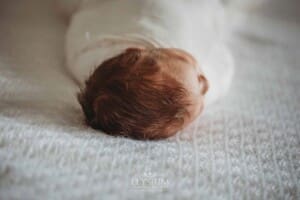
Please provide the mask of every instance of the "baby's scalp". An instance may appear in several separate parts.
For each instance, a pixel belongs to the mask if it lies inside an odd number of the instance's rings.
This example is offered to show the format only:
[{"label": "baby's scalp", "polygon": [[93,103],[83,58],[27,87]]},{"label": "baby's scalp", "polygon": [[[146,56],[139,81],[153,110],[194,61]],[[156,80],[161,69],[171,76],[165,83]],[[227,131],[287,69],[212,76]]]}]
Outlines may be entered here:
[{"label": "baby's scalp", "polygon": [[87,124],[96,129],[99,129],[111,135],[121,135],[139,139],[156,139],[168,137],[181,130],[191,116],[191,114],[188,108],[193,104],[190,97],[190,93],[181,82],[169,74],[164,69],[169,56],[160,49],[148,49],[130,48],[119,55],[107,60],[100,65],[89,78],[86,82],[85,87],[78,95],[78,99],[85,114]]}]

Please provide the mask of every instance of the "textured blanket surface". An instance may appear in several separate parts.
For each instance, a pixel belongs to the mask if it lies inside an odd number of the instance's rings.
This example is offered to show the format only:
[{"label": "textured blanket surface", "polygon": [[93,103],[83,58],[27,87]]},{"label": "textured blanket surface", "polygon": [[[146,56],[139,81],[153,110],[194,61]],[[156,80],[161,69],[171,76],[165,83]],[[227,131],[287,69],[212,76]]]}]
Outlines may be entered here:
[{"label": "textured blanket surface", "polygon": [[182,199],[300,199],[300,31],[299,4],[286,1],[275,1],[248,18],[245,22],[234,34],[230,42],[236,62],[236,73],[230,93],[218,103],[208,108],[190,127],[170,139],[159,141],[137,141],[129,139],[112,137],[86,127],[83,122],[83,116],[75,97],[77,89],[64,68],[63,50],[65,27],[55,13],[51,1],[27,0],[29,1],[3,0],[0,4],[0,199]]}]

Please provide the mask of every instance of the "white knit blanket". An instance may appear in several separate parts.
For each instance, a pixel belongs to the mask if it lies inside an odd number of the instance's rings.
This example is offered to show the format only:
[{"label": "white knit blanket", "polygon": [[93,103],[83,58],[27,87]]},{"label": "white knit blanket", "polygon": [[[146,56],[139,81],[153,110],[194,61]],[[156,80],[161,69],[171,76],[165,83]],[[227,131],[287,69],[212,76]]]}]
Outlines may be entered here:
[{"label": "white knit blanket", "polygon": [[60,21],[53,9],[51,1],[27,0],[29,1],[3,0],[0,5],[0,199],[117,199],[248,199],[300,199],[300,29],[299,6],[286,1],[274,0],[272,4],[258,15],[250,17],[229,42],[236,60],[236,74],[230,93],[216,105],[212,106],[186,130],[167,140],[155,141],[141,141],[109,136],[86,127],[83,123],[83,116],[75,97],[76,87],[64,69],[63,50],[65,27]]}]

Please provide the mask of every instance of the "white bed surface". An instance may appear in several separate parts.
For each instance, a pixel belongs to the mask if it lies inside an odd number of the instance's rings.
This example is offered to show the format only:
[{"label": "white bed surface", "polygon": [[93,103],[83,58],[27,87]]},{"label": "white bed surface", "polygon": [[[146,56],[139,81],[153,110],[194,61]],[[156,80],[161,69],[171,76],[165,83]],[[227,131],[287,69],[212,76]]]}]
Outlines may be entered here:
[{"label": "white bed surface", "polygon": [[[300,23],[300,19],[293,4],[286,8],[275,4],[273,10],[249,19],[231,40],[230,45],[233,50],[237,65],[234,83],[228,96],[218,104],[208,110],[186,130],[172,138],[160,141],[141,141],[112,137],[88,128],[83,123],[83,116],[75,97],[76,88],[64,70],[63,57],[63,48],[65,27],[56,16],[49,1],[27,0],[29,1],[3,0],[0,4],[0,199],[174,199],[300,199],[300,193]],[[280,13],[275,17],[274,10]]]}]

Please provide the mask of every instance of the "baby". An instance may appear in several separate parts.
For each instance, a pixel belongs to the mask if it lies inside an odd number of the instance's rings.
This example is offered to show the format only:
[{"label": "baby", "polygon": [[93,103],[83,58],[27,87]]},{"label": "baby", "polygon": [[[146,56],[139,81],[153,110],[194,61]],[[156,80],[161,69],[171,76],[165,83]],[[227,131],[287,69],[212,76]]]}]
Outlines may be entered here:
[{"label": "baby", "polygon": [[228,31],[226,27],[224,5],[217,0],[95,0],[67,0],[59,2],[59,8],[69,19],[69,25],[66,37],[66,61],[69,70],[77,81],[81,89],[78,98],[83,110],[88,125],[112,135],[119,135],[140,139],[159,139],[171,136],[191,123],[202,112],[203,108],[225,94],[229,87],[233,73],[233,64],[230,53],[225,46],[223,41]]}]

